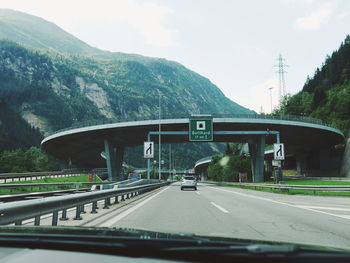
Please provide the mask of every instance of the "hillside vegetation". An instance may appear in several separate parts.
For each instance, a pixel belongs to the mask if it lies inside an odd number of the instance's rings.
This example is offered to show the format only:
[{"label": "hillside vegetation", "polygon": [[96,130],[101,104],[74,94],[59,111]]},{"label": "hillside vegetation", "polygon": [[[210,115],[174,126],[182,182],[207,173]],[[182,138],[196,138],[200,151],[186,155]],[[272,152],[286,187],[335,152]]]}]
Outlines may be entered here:
[{"label": "hillside vegetation", "polygon": [[327,123],[332,125],[342,130],[344,135],[348,136],[348,131],[350,127],[350,38],[348,35],[337,51],[333,52],[332,55],[327,57],[321,68],[317,68],[313,77],[312,78],[308,77],[302,91],[292,96],[288,96],[284,99],[281,108],[276,112],[280,114],[287,114],[303,116],[308,116],[320,119]]}]

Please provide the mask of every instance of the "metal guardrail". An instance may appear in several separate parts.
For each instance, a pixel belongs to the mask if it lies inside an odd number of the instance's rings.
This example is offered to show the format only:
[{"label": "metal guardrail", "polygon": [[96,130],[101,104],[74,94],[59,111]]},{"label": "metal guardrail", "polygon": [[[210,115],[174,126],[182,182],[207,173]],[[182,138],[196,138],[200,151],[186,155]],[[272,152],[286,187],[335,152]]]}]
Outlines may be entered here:
[{"label": "metal guardrail", "polygon": [[50,191],[30,192],[30,193],[10,194],[0,195],[0,203],[12,202],[16,201],[20,201],[34,199],[42,198],[52,196],[65,195],[91,191],[91,189],[89,188],[81,188],[77,189],[59,190]]},{"label": "metal guardrail", "polygon": [[23,178],[28,179],[26,178],[30,178],[31,181],[34,178],[53,177],[64,177],[77,176],[87,172],[86,171],[82,172],[83,171],[79,172],[75,171],[73,172],[61,171],[53,171],[49,172],[38,172],[18,173],[0,173],[0,180],[4,180],[6,184],[6,180],[13,179],[11,180],[17,179],[21,180]]},{"label": "metal guardrail", "polygon": [[[337,129],[337,128],[331,125],[324,123],[322,120],[308,117],[295,116],[291,115],[279,116],[268,115],[250,114],[209,114],[214,118],[238,118],[255,119],[278,120],[295,121],[316,124],[334,128]],[[73,129],[85,127],[90,126],[107,124],[125,122],[135,121],[158,120],[158,116],[154,115],[153,117],[152,115],[147,117],[143,116],[133,117],[129,117],[114,119],[102,120],[104,121],[98,120],[94,120],[82,122],[77,123],[69,127],[52,132],[50,135]],[[187,113],[182,113],[180,114],[163,115],[161,119],[174,119],[189,118],[191,115]]]},{"label": "metal guardrail", "polygon": [[118,187],[121,188],[133,186],[149,184],[157,183],[161,182],[159,180],[151,179],[139,179],[141,180],[133,179],[129,179],[131,180],[124,181],[118,184]]},{"label": "metal guardrail", "polygon": [[[167,185],[167,183],[159,183],[148,185],[131,187],[127,188],[96,191],[92,192],[75,194],[73,195],[49,197],[42,199],[21,201],[17,202],[0,204],[0,225],[5,225],[13,223],[16,225],[21,225],[24,220],[35,218],[34,225],[40,225],[40,216],[52,213],[52,226],[57,226],[58,222],[58,217],[59,211],[62,211],[62,216],[59,220],[67,220],[67,209],[76,207],[76,214],[74,219],[78,220],[82,219],[80,214],[84,212],[84,205],[91,203],[92,207],[91,213],[97,213],[97,202],[104,199],[104,208],[108,208],[111,204],[111,198],[115,199],[114,203],[118,203],[136,195],[153,190],[160,187]],[[122,200],[118,200],[120,196]]]},{"label": "metal guardrail", "polygon": [[343,185],[293,185],[273,184],[264,184],[244,183],[227,183],[223,182],[217,184],[222,185],[229,185],[247,187],[253,187],[254,189],[261,188],[265,188],[279,190],[285,190],[289,193],[289,190],[298,190],[317,191],[336,191],[341,192],[346,191],[350,191],[350,184],[349,186]]},{"label": "metal guardrail", "polygon": [[43,187],[62,186],[75,186],[76,190],[77,189],[81,186],[85,185],[96,185],[107,184],[111,184],[111,182],[71,182],[67,183],[38,183],[18,184],[10,184],[8,183],[4,184],[0,184],[0,189],[11,189],[22,188],[39,187]]}]

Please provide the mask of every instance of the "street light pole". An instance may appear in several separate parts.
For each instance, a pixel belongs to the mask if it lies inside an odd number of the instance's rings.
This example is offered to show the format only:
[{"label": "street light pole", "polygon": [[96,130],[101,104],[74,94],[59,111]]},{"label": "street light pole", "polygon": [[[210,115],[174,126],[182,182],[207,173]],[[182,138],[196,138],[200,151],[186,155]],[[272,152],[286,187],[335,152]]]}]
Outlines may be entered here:
[{"label": "street light pole", "polygon": [[172,180],[171,171],[171,161],[172,163],[171,158],[171,144],[169,144],[169,170],[168,174],[171,180]]},{"label": "street light pole", "polygon": [[159,102],[159,106],[158,104],[159,108],[159,172],[158,170],[159,176],[159,180],[161,180],[161,133],[160,135],[161,131],[161,97],[162,95],[158,89]]}]

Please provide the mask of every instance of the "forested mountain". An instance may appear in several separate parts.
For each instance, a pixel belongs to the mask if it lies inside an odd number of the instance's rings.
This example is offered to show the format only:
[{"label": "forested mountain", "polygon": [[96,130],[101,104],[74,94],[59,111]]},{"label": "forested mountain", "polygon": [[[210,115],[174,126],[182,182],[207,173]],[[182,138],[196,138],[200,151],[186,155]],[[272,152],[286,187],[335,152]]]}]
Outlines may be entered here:
[{"label": "forested mountain", "polygon": [[[138,118],[157,118],[158,106],[158,91],[165,95],[162,99],[162,111],[164,116],[188,115],[192,113],[253,113],[253,112],[233,102],[224,96],[218,88],[207,79],[177,63],[163,59],[103,51],[88,45],[51,23],[39,18],[19,12],[10,10],[0,10],[0,98],[10,107],[24,118],[32,126],[39,129],[42,134],[46,135],[55,130],[71,126],[77,123],[92,120],[130,120]],[[218,150],[217,146],[199,145],[187,148],[193,150],[191,157],[195,160],[207,155],[214,153]],[[189,167],[194,164],[188,160],[185,164]],[[4,148],[0,143],[0,150]]]},{"label": "forested mountain", "polygon": [[335,126],[342,130],[347,137],[350,126],[350,36],[347,36],[345,40],[340,46],[338,50],[333,52],[331,56],[327,56],[326,59],[321,68],[317,68],[313,78],[308,77],[302,91],[292,96],[286,97],[281,108],[277,111],[280,113],[304,116],[308,116],[320,119],[327,123]]},{"label": "forested mountain", "polygon": [[22,147],[27,148],[34,145],[39,146],[41,141],[43,137],[40,132],[36,129],[32,127],[22,118],[20,114],[13,110],[8,107],[4,100],[0,99],[0,142],[1,150],[8,150]]}]

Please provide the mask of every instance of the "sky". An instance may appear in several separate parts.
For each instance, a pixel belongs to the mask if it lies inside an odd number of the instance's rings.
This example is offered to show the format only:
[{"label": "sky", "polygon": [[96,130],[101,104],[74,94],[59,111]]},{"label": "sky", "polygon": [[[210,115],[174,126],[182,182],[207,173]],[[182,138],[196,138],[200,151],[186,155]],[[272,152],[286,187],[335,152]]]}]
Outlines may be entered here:
[{"label": "sky", "polygon": [[280,53],[285,60],[285,80],[287,93],[294,94],[301,90],[308,75],[312,77],[317,67],[321,67],[327,55],[338,49],[341,43],[350,32],[350,1],[345,0],[170,0],[51,0],[0,0],[0,8],[9,8],[41,17],[57,25],[90,45],[105,50],[139,54],[147,56],[164,58],[178,62],[209,79],[213,83],[230,99],[243,106],[258,112],[270,113],[278,104],[278,89],[279,85],[276,65]]}]

